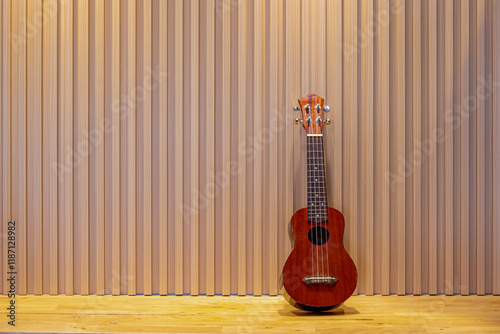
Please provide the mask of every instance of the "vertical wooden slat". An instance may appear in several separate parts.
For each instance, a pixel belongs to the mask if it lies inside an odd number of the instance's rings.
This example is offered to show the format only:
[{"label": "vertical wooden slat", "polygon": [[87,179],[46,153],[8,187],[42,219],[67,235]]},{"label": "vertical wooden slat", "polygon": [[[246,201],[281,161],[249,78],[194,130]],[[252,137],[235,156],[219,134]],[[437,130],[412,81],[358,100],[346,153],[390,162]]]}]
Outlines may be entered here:
[{"label": "vertical wooden slat", "polygon": [[[297,40],[295,52],[297,59],[291,59],[297,62],[292,64],[297,66],[294,70],[298,72],[296,79],[298,83],[297,93],[293,98],[294,106],[297,106],[298,99],[306,94],[310,93],[309,88],[309,74],[304,72],[309,69],[309,58],[307,58],[307,64],[303,65],[309,54],[309,36],[305,37],[304,29],[309,27],[307,20],[309,16],[305,14],[305,4],[300,0],[295,3],[292,2],[294,10],[293,14],[295,14],[294,18],[292,34],[294,40]],[[293,132],[293,173],[296,181],[293,181],[293,211],[303,208],[306,204],[307,191],[306,184],[306,153],[303,148],[306,142],[302,126],[297,126]],[[296,116],[303,117],[300,113],[295,113]],[[301,21],[301,25],[296,23]],[[307,50],[307,57],[305,54]]]},{"label": "vertical wooden slat", "polygon": [[476,176],[477,180],[476,187],[476,244],[477,246],[476,261],[477,295],[485,295],[485,221],[486,217],[485,212],[485,186],[486,188],[485,167],[486,156],[485,147],[485,121],[486,105],[485,98],[482,91],[485,88],[480,86],[485,84],[485,49],[487,41],[485,39],[486,6],[484,0],[477,0],[477,61],[476,66],[477,70],[476,95],[477,104],[476,115]]},{"label": "vertical wooden slat", "polygon": [[[397,129],[395,134],[396,136],[396,153],[398,170],[394,171],[399,177],[401,172],[399,166],[401,159],[405,159],[405,57],[405,3],[402,1],[394,1],[394,7],[398,9],[394,16],[394,24],[391,29],[395,29],[395,34],[394,47],[390,50],[395,53],[391,58],[394,68],[393,79],[392,96],[393,106],[395,109],[393,114],[396,118]],[[406,253],[405,202],[405,194],[406,178],[403,174],[397,181],[395,189],[396,193],[396,210],[397,242],[396,246],[397,250],[397,291],[398,295],[404,295],[406,291],[405,281],[406,267]]]},{"label": "vertical wooden slat", "polygon": [[76,96],[74,120],[74,141],[73,149],[78,159],[76,164],[75,162],[74,181],[75,188],[74,191],[74,223],[77,230],[79,248],[75,252],[75,256],[79,256],[80,290],[81,295],[89,295],[89,186],[89,166],[88,151],[89,139],[88,135],[89,127],[89,79],[88,75],[89,71],[89,54],[88,50],[89,40],[89,1],[78,1],[77,8],[76,41],[77,48],[74,52],[76,53],[76,67],[74,81],[74,92]]},{"label": "vertical wooden slat", "polygon": [[144,295],[152,295],[152,228],[152,176],[152,92],[147,87],[151,87],[152,83],[152,77],[147,72],[151,70],[152,56],[152,0],[144,0],[142,3],[142,25],[142,50],[138,50],[142,55],[142,69],[143,77],[141,82],[146,86],[143,91],[142,112],[142,141],[143,145],[142,149],[143,153],[142,168],[142,212],[143,234],[143,291]]},{"label": "vertical wooden slat", "polygon": [[127,289],[129,295],[135,295],[137,291],[137,284],[136,280],[137,274],[136,241],[136,221],[137,219],[136,208],[136,120],[137,116],[136,111],[136,16],[136,1],[129,1],[126,2],[127,8],[127,97],[128,101],[127,108],[127,163],[127,261],[127,278],[128,276]]},{"label": "vertical wooden slat", "polygon": [[105,181],[104,177],[105,171],[105,148],[104,144],[105,126],[104,110],[105,106],[104,75],[104,58],[105,54],[104,31],[104,0],[96,0],[93,5],[94,14],[93,19],[94,30],[93,43],[94,53],[91,55],[94,66],[93,76],[94,80],[91,85],[94,98],[90,116],[93,120],[93,130],[100,134],[101,139],[97,140],[92,144],[93,150],[93,159],[94,165],[89,167],[93,170],[94,193],[91,193],[90,198],[92,202],[88,204],[94,206],[94,213],[95,235],[91,236],[95,241],[95,266],[96,288],[96,295],[103,295],[105,292],[105,205]]},{"label": "vertical wooden slat", "polygon": [[73,2],[67,2],[60,5],[60,28],[59,85],[60,89],[58,105],[59,113],[59,163],[66,167],[59,170],[59,226],[62,230],[63,236],[63,252],[62,252],[64,267],[62,268],[64,277],[64,293],[71,296],[74,292],[73,287],[73,258],[74,254],[73,249],[73,165],[71,157],[71,149],[73,146]]},{"label": "vertical wooden slat", "polygon": [[[262,151],[254,145],[254,190],[253,194],[254,198],[254,227],[253,231],[254,247],[253,261],[254,279],[254,295],[262,295],[262,213]],[[254,3],[254,77],[253,81],[254,87],[254,135],[262,135],[262,103],[263,67],[262,63],[263,55],[263,48],[262,50],[263,38],[263,4],[262,0],[256,0]]]},{"label": "vertical wooden slat", "polygon": [[[332,195],[329,205],[342,212],[343,207],[342,203],[342,159],[337,158],[342,156],[343,140],[343,125],[342,66],[342,4],[341,0],[327,1],[326,15],[328,19],[326,22],[326,41],[327,47],[326,52],[328,61],[326,63],[326,103],[329,105],[331,112],[325,116],[331,119],[333,126],[326,140],[329,154],[326,154],[328,174],[331,185],[333,183]],[[330,155],[333,159],[328,159]]]},{"label": "vertical wooden slat", "polygon": [[428,9],[428,28],[429,36],[428,40],[429,44],[428,65],[429,63],[428,74],[429,81],[428,90],[428,97],[429,101],[428,110],[429,132],[431,142],[429,152],[429,172],[428,185],[429,191],[428,206],[429,218],[428,216],[429,236],[428,244],[429,250],[429,294],[437,294],[437,270],[437,228],[438,224],[437,213],[437,141],[431,139],[436,133],[438,125],[437,104],[437,3],[429,0]]},{"label": "vertical wooden slat", "polygon": [[199,106],[199,42],[200,38],[199,33],[199,2],[196,0],[191,1],[190,24],[190,73],[191,77],[190,82],[191,110],[191,160],[190,173],[191,195],[191,206],[192,210],[190,211],[191,231],[191,295],[199,295],[199,197],[196,195],[199,187],[199,120],[200,115]]},{"label": "vertical wooden slat", "polygon": [[[310,46],[311,42],[310,33],[310,0],[300,0],[297,8],[299,15],[298,19],[295,23],[298,27],[298,34],[294,37],[299,40],[296,51],[300,56],[298,66],[295,70],[300,72],[298,79],[300,83],[298,96],[293,97],[297,104],[297,99],[307,94],[312,93],[310,89]],[[294,132],[294,168],[293,172],[295,176],[294,187],[294,211],[305,207],[307,202],[306,163],[306,150],[304,149],[306,141],[302,127],[299,126]],[[303,116],[299,114],[299,119]]]},{"label": "vertical wooden slat", "polygon": [[278,5],[277,1],[270,2],[269,17],[269,39],[270,43],[269,56],[269,101],[270,105],[268,107],[271,112],[270,117],[271,121],[268,126],[270,127],[269,157],[270,159],[269,164],[270,168],[269,175],[269,215],[268,219],[269,227],[269,295],[277,295],[278,291],[278,232],[278,212],[277,208],[278,186],[278,138],[277,129],[272,125],[276,124],[273,120],[278,114],[278,18]]},{"label": "vertical wooden slat", "polygon": [[[214,2],[210,1],[206,3],[206,103],[206,140],[205,145],[206,157],[206,173],[207,187],[214,181],[213,177],[215,172],[215,151],[214,147],[215,141],[215,92],[214,88],[215,82],[215,24],[214,20],[215,10]],[[215,291],[215,201],[213,196],[207,196],[206,223],[206,295],[214,295]]]},{"label": "vertical wooden slat", "polygon": [[[312,24],[310,21],[310,9],[311,5],[310,0],[301,0],[301,8],[300,12],[301,16],[300,22],[301,22],[300,26],[301,30],[300,44],[301,60],[300,66],[301,72],[301,95],[300,97],[310,93],[310,69],[311,65],[310,58],[310,47],[311,43],[310,34],[310,28]],[[301,201],[300,203],[306,203]]]},{"label": "vertical wooden slat", "polygon": [[414,166],[413,177],[413,275],[413,295],[421,295],[422,273],[422,253],[421,249],[422,245],[422,238],[421,234],[422,228],[422,170],[421,165],[422,153],[420,147],[422,140],[422,103],[421,105],[422,94],[421,73],[422,69],[421,54],[422,56],[421,41],[421,32],[422,26],[421,7],[422,5],[420,1],[414,0],[412,3],[413,26],[412,27],[412,41],[413,61],[412,66],[413,88],[412,94],[413,130],[413,138],[412,155],[410,158]]},{"label": "vertical wooden slat", "polygon": [[[39,167],[42,163],[42,58],[42,30],[30,31],[30,35],[27,39],[27,61],[26,65],[27,75],[27,111],[26,115],[27,121],[27,176],[27,227],[28,225],[27,236],[28,242],[26,246],[28,253],[28,293],[42,294],[42,266],[43,262],[42,239],[42,171]],[[42,14],[42,2],[29,0],[27,4],[27,22],[34,24],[35,17]]]},{"label": "vertical wooden slat", "polygon": [[[4,92],[2,87],[7,80],[3,78],[3,66],[4,50],[3,40],[4,24],[0,24],[0,96],[0,105],[3,109]],[[4,196],[4,191],[7,195],[7,191],[3,189],[4,173],[4,163],[0,163],[0,219],[4,219],[4,209],[3,205],[5,194]],[[0,238],[0,251],[4,254],[8,254],[8,225],[4,223],[0,229],[0,233],[2,234],[2,238]],[[5,282],[7,277],[5,269],[0,269],[0,277],[5,283],[0,284],[0,293],[2,293],[9,290]],[[4,144],[3,145],[4,140],[0,134],[0,157],[3,158]],[[8,260],[4,261],[3,259],[0,259],[0,268],[6,268],[8,265]],[[0,8],[0,17],[3,23],[4,19],[4,13],[3,2]],[[2,124],[4,114],[0,112],[0,130],[4,131]],[[10,16],[10,7],[8,13]],[[7,16],[6,12],[5,16]],[[9,35],[10,31],[8,31]],[[9,81],[10,83],[10,76]]]},{"label": "vertical wooden slat", "polygon": [[[241,0],[238,6],[238,144],[240,145],[246,140],[247,114],[246,97],[247,83],[247,0]],[[247,248],[246,239],[247,238],[246,227],[247,223],[246,218],[246,212],[247,200],[246,193],[247,189],[246,176],[246,156],[243,149],[238,149],[238,164],[239,168],[238,181],[238,295],[246,295],[246,278],[247,274],[246,265],[246,246]]]},{"label": "vertical wooden slat", "polygon": [[469,218],[469,142],[469,110],[467,98],[470,96],[469,85],[469,55],[470,51],[469,42],[469,0],[461,0],[460,7],[460,59],[461,91],[460,93],[461,111],[460,124],[460,260],[460,273],[461,295],[469,295]]},{"label": "vertical wooden slat", "polygon": [[[222,170],[227,171],[230,165],[231,141],[231,106],[230,102],[231,98],[231,78],[230,74],[231,58],[231,11],[227,8],[223,8],[222,13],[222,64],[221,68],[222,110],[221,109],[222,116],[221,128],[222,136]],[[231,191],[230,176],[222,188],[222,277],[222,295],[230,295],[231,253]]]},{"label": "vertical wooden slat", "polygon": [[496,0],[493,3],[493,70],[492,68],[493,76],[493,139],[493,187],[493,196],[492,200],[493,206],[493,243],[493,268],[492,272],[493,276],[493,284],[492,291],[494,295],[500,295],[500,223],[500,194],[500,132],[497,130],[500,129],[500,52],[500,1]]},{"label": "vertical wooden slat", "polygon": [[[168,87],[167,80],[159,81],[159,101],[158,105],[159,113],[159,181],[159,238],[160,242],[159,257],[159,293],[166,296],[168,286],[167,282],[168,278],[168,204],[168,172],[169,168],[168,159],[168,119],[167,115],[168,105]],[[168,5],[166,1],[159,1],[159,45],[158,49],[159,55],[159,74],[168,73],[168,25],[167,21],[168,13]]]},{"label": "vertical wooden slat", "polygon": [[310,91],[307,93],[314,93],[324,98],[326,91],[326,59],[325,55],[326,47],[326,17],[325,19],[326,11],[326,5],[325,0],[318,0],[310,2],[310,7],[308,21],[303,23],[305,24],[309,23],[309,28],[310,36],[316,36],[310,42],[309,49],[310,57]]},{"label": "vertical wooden slat", "polygon": [[[296,23],[300,18],[300,5],[299,0],[285,1],[286,21],[285,37],[286,39],[285,65],[286,104],[285,113],[293,114],[293,107],[297,105],[297,100],[300,96],[300,89],[299,74],[297,70],[300,65],[300,54],[296,51],[300,45],[297,31],[301,28]],[[285,158],[285,210],[287,229],[288,232],[289,222],[293,214],[294,208],[294,169],[294,130],[290,121],[290,117],[285,117],[286,122],[285,129],[286,133]],[[285,251],[286,255],[290,254],[291,246],[290,238],[286,235]]]},{"label": "vertical wooden slat", "polygon": [[[13,139],[11,136],[12,117],[11,112],[11,94],[13,86],[11,86],[12,81],[11,74],[12,69],[11,64],[11,49],[12,45],[11,40],[7,37],[12,35],[11,24],[12,20],[11,5],[11,0],[2,1],[2,13],[1,58],[2,62],[0,66],[2,67],[1,93],[2,97],[0,114],[1,120],[0,128],[2,133],[1,138],[2,148],[2,188],[1,217],[3,224],[1,231],[7,235],[7,222],[13,218],[11,214],[12,192],[11,186],[13,182],[11,166],[12,156],[11,146]],[[9,270],[5,262],[1,269],[3,284],[3,292],[8,291],[10,287],[10,283],[7,279],[7,273]],[[4,236],[2,246],[3,254],[8,254],[8,243]]]},{"label": "vertical wooden slat", "polygon": [[[362,135],[363,139],[364,157],[365,162],[362,167],[365,184],[365,191],[363,195],[365,199],[364,219],[365,239],[365,252],[364,256],[365,270],[365,284],[364,289],[366,295],[373,295],[374,291],[374,238],[373,234],[374,224],[374,176],[373,172],[374,168],[374,126],[373,103],[373,41],[368,41],[366,46],[361,50],[361,92],[363,95],[361,102],[361,106],[362,116],[365,123],[365,131]],[[373,1],[364,4],[361,10],[361,31],[367,35],[372,28],[368,25],[373,23]]]},{"label": "vertical wooden slat", "polygon": [[378,67],[377,90],[378,102],[377,111],[379,116],[378,128],[379,138],[377,143],[379,155],[378,178],[380,180],[379,198],[380,212],[378,221],[380,222],[381,238],[381,290],[382,295],[388,295],[390,291],[390,233],[389,189],[390,183],[386,176],[389,169],[389,97],[389,28],[389,24],[387,16],[389,15],[389,0],[378,0],[377,20],[378,24],[378,48],[377,52],[378,60]]},{"label": "vertical wooden slat", "polygon": [[175,5],[175,49],[174,53],[175,73],[175,97],[174,101],[175,105],[174,119],[175,129],[175,152],[175,170],[174,168],[175,180],[174,186],[175,196],[174,212],[175,218],[175,295],[182,295],[183,291],[183,230],[183,214],[182,205],[184,198],[184,194],[183,190],[184,186],[183,159],[184,161],[183,153],[184,145],[183,140],[184,134],[183,127],[184,121],[183,106],[184,102],[183,89],[183,0],[176,0]]},{"label": "vertical wooden slat", "polygon": [[15,38],[12,39],[11,44],[12,91],[11,95],[12,101],[12,131],[13,135],[12,140],[12,218],[16,223],[16,254],[19,277],[17,288],[17,294],[25,294],[27,291],[27,258],[26,249],[27,241],[26,236],[27,232],[26,217],[26,196],[27,198],[26,187],[26,32],[26,1],[16,1],[12,3],[12,34]]},{"label": "vertical wooden slat", "polygon": [[453,17],[453,5],[452,0],[447,0],[444,5],[444,16],[445,20],[444,35],[444,63],[445,67],[444,72],[445,98],[445,125],[445,141],[444,145],[445,157],[445,196],[444,200],[445,210],[445,219],[444,223],[445,227],[445,242],[446,246],[445,251],[445,292],[448,296],[453,294],[454,277],[453,264],[453,256],[454,252],[453,241],[453,198],[454,194],[453,175],[453,121],[452,117],[453,107]]},{"label": "vertical wooden slat", "polygon": [[119,103],[117,107],[115,102],[120,100],[120,4],[119,0],[112,0],[111,5],[111,75],[111,91],[109,92],[111,99],[111,122],[112,126],[111,139],[111,148],[110,165],[112,169],[111,176],[111,240],[111,268],[112,272],[111,289],[113,295],[119,295],[121,292],[120,288],[121,284],[121,246],[120,233],[121,229],[120,222],[121,217],[120,210],[121,195],[120,182],[121,175],[120,160],[120,114]]},{"label": "vertical wooden slat", "polygon": [[[348,176],[346,176],[349,185],[348,204],[344,211],[349,238],[348,251],[355,264],[358,264],[358,235],[357,231],[358,223],[358,124],[358,97],[357,93],[358,79],[357,63],[358,51],[357,21],[358,11],[357,2],[352,2],[344,3],[345,13],[345,24],[344,28],[345,38],[348,48],[345,47],[344,52],[346,56],[344,64],[346,76],[345,78],[345,109],[347,112],[346,122],[347,126],[346,154],[348,162]],[[357,295],[357,287],[353,294]]]}]

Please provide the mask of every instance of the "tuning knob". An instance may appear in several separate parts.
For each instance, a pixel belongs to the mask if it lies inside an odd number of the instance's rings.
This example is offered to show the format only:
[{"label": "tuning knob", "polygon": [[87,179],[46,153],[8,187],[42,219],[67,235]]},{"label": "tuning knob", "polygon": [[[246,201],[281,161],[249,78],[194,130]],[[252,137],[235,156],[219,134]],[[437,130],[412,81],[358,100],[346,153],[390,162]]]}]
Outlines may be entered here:
[{"label": "tuning knob", "polygon": [[327,125],[330,125],[331,122],[330,119],[326,119],[325,121],[324,119],[324,123]]},{"label": "tuning knob", "polygon": [[294,107],[294,110],[301,110],[301,107]]},{"label": "tuning knob", "polygon": [[298,118],[296,118],[294,122],[297,126],[298,124],[303,123],[303,120],[302,120]]},{"label": "tuning knob", "polygon": [[326,112],[329,112],[330,110],[329,106],[326,106],[322,109]]}]

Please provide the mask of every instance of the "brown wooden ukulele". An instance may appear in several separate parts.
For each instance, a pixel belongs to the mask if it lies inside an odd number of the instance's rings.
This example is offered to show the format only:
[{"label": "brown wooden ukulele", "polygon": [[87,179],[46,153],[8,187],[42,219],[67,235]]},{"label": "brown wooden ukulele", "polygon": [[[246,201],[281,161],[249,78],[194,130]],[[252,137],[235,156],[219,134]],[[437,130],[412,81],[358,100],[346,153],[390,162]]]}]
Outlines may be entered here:
[{"label": "brown wooden ukulele", "polygon": [[297,118],[295,124],[303,124],[307,134],[307,208],[303,208],[294,213],[291,220],[291,224],[295,240],[295,245],[283,268],[283,295],[291,305],[301,309],[312,311],[321,311],[330,309],[338,306],[351,296],[357,284],[357,272],[354,263],[343,246],[344,220],[343,216],[338,210],[328,207],[326,188],[323,143],[323,126],[331,121],[323,119],[324,113],[330,111],[327,106],[323,107],[324,99],[314,94],[309,94],[299,99],[300,108],[295,108],[302,111],[302,119]]}]

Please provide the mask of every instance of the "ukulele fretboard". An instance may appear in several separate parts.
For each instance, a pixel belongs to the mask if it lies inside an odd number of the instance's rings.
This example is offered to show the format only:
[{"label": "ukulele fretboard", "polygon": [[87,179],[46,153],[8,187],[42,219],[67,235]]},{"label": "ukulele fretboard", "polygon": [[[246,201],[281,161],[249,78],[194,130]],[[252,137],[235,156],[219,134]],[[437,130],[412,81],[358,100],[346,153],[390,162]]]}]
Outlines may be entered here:
[{"label": "ukulele fretboard", "polygon": [[319,223],[328,221],[328,207],[326,189],[325,167],[324,163],[323,140],[323,135],[307,135],[307,195],[308,201],[307,205],[308,211],[308,222]]}]

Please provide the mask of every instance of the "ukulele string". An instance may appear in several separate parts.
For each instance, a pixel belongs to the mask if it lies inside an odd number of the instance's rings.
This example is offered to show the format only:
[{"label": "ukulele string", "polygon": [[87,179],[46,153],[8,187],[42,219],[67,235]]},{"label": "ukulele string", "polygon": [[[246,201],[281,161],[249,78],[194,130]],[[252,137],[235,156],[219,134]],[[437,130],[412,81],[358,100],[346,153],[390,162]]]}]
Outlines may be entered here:
[{"label": "ukulele string", "polygon": [[[319,153],[317,145],[317,136],[312,136],[313,148],[313,162],[314,170],[313,168],[314,178],[313,184],[314,188],[314,193],[316,194],[314,202],[316,207],[314,211],[316,216],[316,224],[315,228],[316,232],[316,238],[317,268],[317,276],[320,276],[320,263],[319,265],[320,257],[320,252],[319,250],[321,239],[318,238],[318,230],[322,229],[318,227],[318,219],[321,225],[320,212],[318,208],[319,201],[318,170],[318,166],[317,162]],[[321,268],[323,265],[322,260],[321,262]],[[321,231],[319,233],[321,236]]]},{"label": "ukulele string", "polygon": [[[319,198],[321,203],[324,203],[323,195],[324,197],[323,191],[325,190],[323,181],[322,180],[322,173],[324,161],[322,161],[323,154],[322,146],[323,138],[321,135],[318,139],[318,143],[317,147],[319,152],[317,162],[318,168],[318,172],[319,190],[322,191]],[[320,214],[321,240],[321,252],[322,272],[322,276],[324,276],[324,245],[323,243],[325,239],[323,227],[323,214],[324,210],[320,204],[319,209]]]},{"label": "ukulele string", "polygon": [[[313,198],[314,194],[312,192],[310,187],[311,185],[311,175],[312,173],[311,168],[308,168],[308,178],[307,183],[308,189],[308,193],[311,198],[308,198],[308,204],[311,215],[310,215],[312,218],[313,214]],[[311,276],[314,276],[314,250],[313,245],[314,245],[311,241]],[[309,137],[307,138],[308,154],[308,165],[311,166],[312,150],[310,143]]]},{"label": "ukulele string", "polygon": [[[324,161],[325,161],[324,152],[324,146],[323,137],[321,141],[321,146],[323,154],[322,159],[322,164],[321,169],[322,167],[323,182],[324,186],[323,188],[325,193],[323,194],[325,199],[321,202],[325,204],[324,206],[323,212],[327,215],[325,215],[325,227],[326,230],[328,220],[328,203],[327,199],[326,180],[326,173]],[[330,276],[329,269],[329,248],[326,244],[326,242],[325,241],[326,253],[326,258],[327,276]],[[327,233],[327,229],[326,231],[325,229],[325,235]]]},{"label": "ukulele string", "polygon": [[[320,258],[320,253],[322,255],[322,247],[320,252],[320,246],[321,248],[322,237],[321,222],[321,218],[320,216],[321,212],[318,206],[320,202],[320,196],[319,189],[320,191],[319,182],[319,176],[318,169],[319,165],[318,160],[319,162],[319,157],[318,142],[319,136],[317,137],[313,137],[314,145],[314,182],[316,197],[316,211],[315,209],[316,217],[316,230],[317,236],[316,238],[317,242],[316,246],[318,259],[318,263],[321,258],[321,269],[323,266],[322,256]],[[320,276],[321,270],[318,264],[318,272],[317,276]],[[319,238],[317,237],[319,232]],[[319,227],[318,225],[319,222]]]},{"label": "ukulele string", "polygon": [[[311,164],[312,170],[312,177],[311,182],[313,198],[311,202],[313,207],[312,213],[314,218],[313,220],[315,232],[315,237],[316,243],[319,241],[318,236],[317,219],[318,215],[317,208],[315,207],[315,203],[318,204],[316,199],[318,196],[315,179],[316,179],[315,164],[316,157],[315,142],[315,136],[312,136],[310,142],[311,140],[311,154],[312,166]],[[316,252],[316,273],[312,272],[314,276],[319,276],[319,250],[317,245],[313,243],[313,247],[315,246]]]}]

